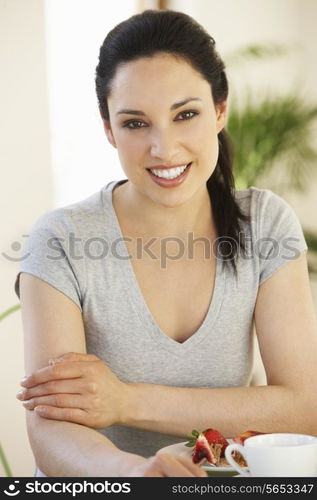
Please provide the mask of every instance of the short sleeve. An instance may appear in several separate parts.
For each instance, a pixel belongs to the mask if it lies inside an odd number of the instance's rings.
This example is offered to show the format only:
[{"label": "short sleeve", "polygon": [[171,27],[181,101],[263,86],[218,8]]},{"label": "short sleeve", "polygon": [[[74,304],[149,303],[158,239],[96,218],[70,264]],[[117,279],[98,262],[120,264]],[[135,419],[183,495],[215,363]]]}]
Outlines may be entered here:
[{"label": "short sleeve", "polygon": [[254,244],[254,250],[259,260],[259,285],[269,278],[286,263],[297,258],[301,252],[307,250],[307,246],[301,225],[297,216],[294,210],[284,199],[267,189],[258,190],[256,225],[257,229]]},{"label": "short sleeve", "polygon": [[24,272],[28,273],[44,281],[57,289],[71,299],[82,311],[83,291],[84,290],[83,253],[76,251],[75,244],[78,244],[81,240],[65,215],[62,209],[56,209],[41,216],[35,223],[25,241],[22,250],[20,264],[14,287],[16,294],[20,299],[20,274]]}]

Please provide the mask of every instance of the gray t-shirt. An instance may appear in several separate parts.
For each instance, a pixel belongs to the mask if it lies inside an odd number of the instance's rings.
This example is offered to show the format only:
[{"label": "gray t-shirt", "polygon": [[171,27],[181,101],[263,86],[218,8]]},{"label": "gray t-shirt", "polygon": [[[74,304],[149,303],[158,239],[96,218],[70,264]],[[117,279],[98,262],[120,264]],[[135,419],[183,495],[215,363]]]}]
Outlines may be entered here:
[{"label": "gray t-shirt", "polygon": [[[112,204],[112,190],[126,180],[112,182],[85,200],[46,213],[39,218],[31,230],[23,249],[23,257],[15,285],[15,291],[19,297],[19,272],[27,272],[50,284],[74,301],[81,310],[86,334],[87,351],[101,357],[122,381],[141,382],[182,387],[218,388],[247,386],[251,381],[253,362],[253,343],[254,309],[259,286],[282,266],[307,248],[300,223],[293,210],[287,202],[269,190],[252,187],[248,189],[235,192],[236,200],[244,213],[251,216],[250,222],[243,222],[242,226],[248,249],[246,257],[241,254],[237,262],[238,280],[229,268],[223,268],[221,260],[217,258],[214,292],[208,311],[201,325],[195,333],[183,343],[176,342],[164,334],[154,319],[145,301],[135,276],[117,217]],[[98,431],[104,434],[123,450],[147,456],[153,455],[158,449],[185,440],[178,437],[121,426],[112,426]]]}]

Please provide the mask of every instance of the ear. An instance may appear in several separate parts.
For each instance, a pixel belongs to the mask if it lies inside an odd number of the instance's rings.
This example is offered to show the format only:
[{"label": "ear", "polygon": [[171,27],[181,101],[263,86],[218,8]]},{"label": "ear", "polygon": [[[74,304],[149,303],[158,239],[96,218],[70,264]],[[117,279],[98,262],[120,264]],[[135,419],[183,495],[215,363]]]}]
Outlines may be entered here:
[{"label": "ear", "polygon": [[109,142],[113,147],[117,148],[116,144],[112,130],[110,120],[105,119],[102,114],[101,109],[100,112],[103,123],[104,130],[106,135]]},{"label": "ear", "polygon": [[223,128],[225,127],[227,119],[227,102],[226,100],[216,105],[217,125],[217,133],[220,133]]}]

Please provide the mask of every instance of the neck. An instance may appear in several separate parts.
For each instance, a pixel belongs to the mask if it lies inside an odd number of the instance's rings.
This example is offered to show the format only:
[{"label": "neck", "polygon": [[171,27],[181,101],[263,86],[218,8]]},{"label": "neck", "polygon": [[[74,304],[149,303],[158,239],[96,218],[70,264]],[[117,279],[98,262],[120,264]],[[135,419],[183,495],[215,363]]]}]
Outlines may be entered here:
[{"label": "neck", "polygon": [[211,231],[213,226],[212,208],[208,191],[205,185],[191,198],[184,203],[176,206],[166,206],[159,204],[147,197],[141,192],[136,190],[132,183],[129,181],[116,188],[113,192],[113,203],[116,213],[124,216],[125,224],[131,226],[136,232],[144,234],[154,234],[161,237],[174,236],[180,236],[192,231],[196,234],[204,234]]}]

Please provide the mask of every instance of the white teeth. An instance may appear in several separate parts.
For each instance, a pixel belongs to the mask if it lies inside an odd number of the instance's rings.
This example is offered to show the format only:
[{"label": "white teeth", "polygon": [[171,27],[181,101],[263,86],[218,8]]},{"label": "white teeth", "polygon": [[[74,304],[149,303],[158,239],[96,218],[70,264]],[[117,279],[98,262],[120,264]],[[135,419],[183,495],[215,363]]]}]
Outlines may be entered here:
[{"label": "white teeth", "polygon": [[151,172],[157,176],[161,178],[169,179],[173,179],[177,177],[182,174],[188,165],[184,165],[179,167],[167,169],[150,169]]}]

